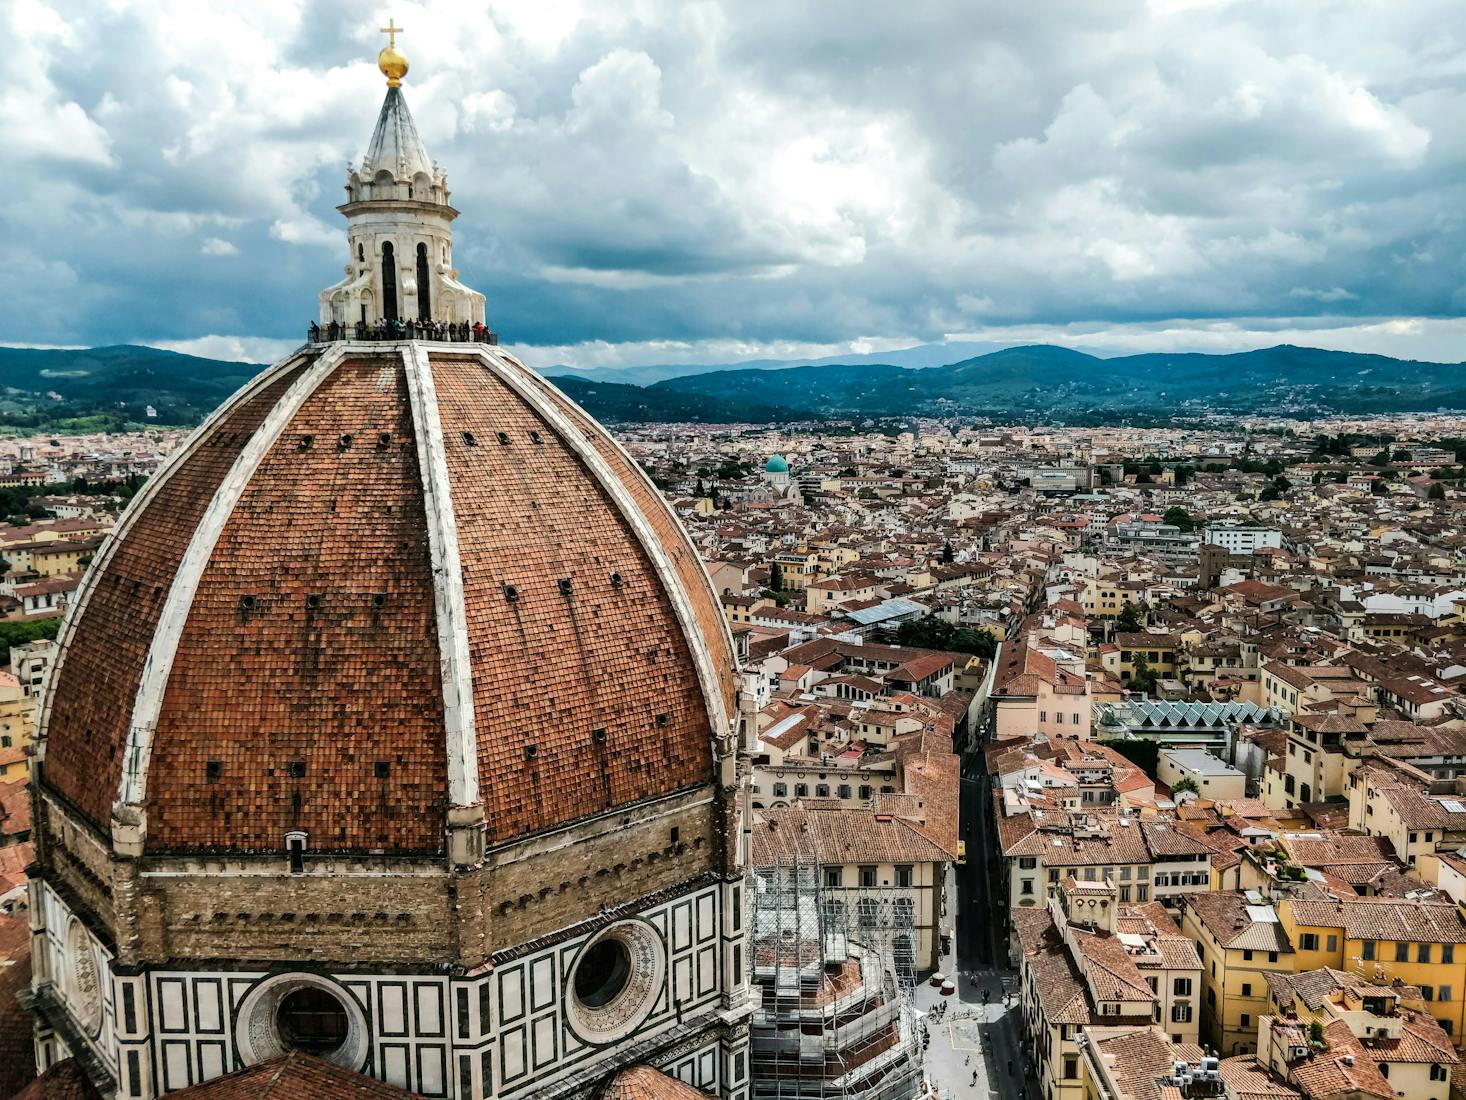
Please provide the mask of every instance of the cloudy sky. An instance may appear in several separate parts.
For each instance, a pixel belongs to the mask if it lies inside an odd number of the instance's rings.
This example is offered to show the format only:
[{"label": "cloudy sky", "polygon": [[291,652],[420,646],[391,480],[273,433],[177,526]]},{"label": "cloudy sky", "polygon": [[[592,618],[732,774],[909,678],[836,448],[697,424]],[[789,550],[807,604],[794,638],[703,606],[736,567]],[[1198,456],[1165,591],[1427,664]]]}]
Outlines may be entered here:
[{"label": "cloudy sky", "polygon": [[383,93],[376,28],[392,14],[412,66],[405,91],[430,153],[449,170],[462,279],[488,295],[491,322],[533,363],[589,366],[823,355],[952,340],[1052,341],[1106,351],[1248,347],[1287,341],[1455,361],[1466,352],[1466,36],[1459,0],[1262,3],[1195,0],[908,0],[904,3],[658,0],[441,0],[385,6],[325,0],[0,0],[10,70],[0,90],[0,133],[10,176],[0,195],[9,261],[0,266],[0,342],[57,345],[139,342],[259,359],[293,346],[347,257],[340,202],[346,163],[361,155]]}]

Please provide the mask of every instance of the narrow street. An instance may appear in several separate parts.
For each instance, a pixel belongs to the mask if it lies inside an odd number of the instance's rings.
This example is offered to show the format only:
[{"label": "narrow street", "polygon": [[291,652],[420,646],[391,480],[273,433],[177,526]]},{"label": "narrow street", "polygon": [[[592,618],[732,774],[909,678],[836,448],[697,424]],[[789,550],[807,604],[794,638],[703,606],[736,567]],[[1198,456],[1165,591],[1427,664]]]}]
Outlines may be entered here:
[{"label": "narrow street", "polygon": [[[1018,1098],[1019,1076],[1026,1069],[1021,1051],[1016,972],[1007,966],[1005,909],[995,900],[1000,885],[990,834],[989,781],[977,757],[974,771],[961,779],[960,817],[968,857],[965,866],[954,867],[953,888],[956,911],[954,954],[947,957],[948,975],[957,978],[957,994],[946,998],[928,983],[916,990],[916,1006],[925,1013],[931,1039],[926,1056],[928,1077],[944,1100]],[[1038,1100],[1037,1083],[1030,1076],[1023,1081],[1023,1097]]]}]

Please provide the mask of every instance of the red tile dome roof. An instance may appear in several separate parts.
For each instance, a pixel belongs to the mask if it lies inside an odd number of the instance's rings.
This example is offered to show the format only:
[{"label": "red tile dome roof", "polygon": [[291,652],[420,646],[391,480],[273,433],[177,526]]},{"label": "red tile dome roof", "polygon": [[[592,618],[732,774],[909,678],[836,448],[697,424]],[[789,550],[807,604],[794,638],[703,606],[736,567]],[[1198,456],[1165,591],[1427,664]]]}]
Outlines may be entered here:
[{"label": "red tile dome roof", "polygon": [[634,462],[599,425],[551,385],[496,348],[403,343],[398,345],[339,344],[302,353],[264,372],[221,408],[143,489],[95,560],[66,623],[42,718],[43,783],[105,832],[116,815],[142,818],[147,851],[280,851],[289,832],[306,832],[311,851],[442,853],[448,809],[481,804],[490,845],[715,780],[713,737],[725,733],[734,707],[733,652],[713,588],[681,525]]}]

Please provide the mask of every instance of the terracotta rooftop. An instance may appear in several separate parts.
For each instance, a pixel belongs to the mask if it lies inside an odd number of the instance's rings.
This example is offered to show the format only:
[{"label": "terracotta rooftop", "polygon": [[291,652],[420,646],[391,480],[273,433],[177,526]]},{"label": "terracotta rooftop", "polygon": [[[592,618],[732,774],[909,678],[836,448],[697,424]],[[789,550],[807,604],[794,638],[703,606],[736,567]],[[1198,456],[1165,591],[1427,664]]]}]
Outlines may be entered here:
[{"label": "terracotta rooftop", "polygon": [[106,833],[115,801],[142,807],[149,850],[279,850],[286,831],[307,831],[311,850],[440,853],[447,807],[482,802],[491,844],[713,780],[709,728],[732,710],[734,661],[724,616],[693,546],[650,482],[605,431],[546,381],[496,349],[450,354],[409,346],[298,358],[265,372],[227,403],[138,495],[88,575],[53,672],[45,728],[44,780]]},{"label": "terracotta rooftop", "polygon": [[624,1071],[616,1076],[601,1095],[601,1100],[707,1100],[708,1095],[649,1067],[639,1066]]}]

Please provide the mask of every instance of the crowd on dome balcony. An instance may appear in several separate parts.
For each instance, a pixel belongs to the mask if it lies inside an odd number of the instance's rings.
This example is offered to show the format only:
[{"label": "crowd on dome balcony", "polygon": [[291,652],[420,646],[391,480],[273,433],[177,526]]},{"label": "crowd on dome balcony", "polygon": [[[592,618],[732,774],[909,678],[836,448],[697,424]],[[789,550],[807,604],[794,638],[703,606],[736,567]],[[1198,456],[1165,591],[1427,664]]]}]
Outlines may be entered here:
[{"label": "crowd on dome balcony", "polygon": [[499,337],[483,322],[448,322],[441,320],[426,321],[414,319],[380,319],[373,323],[359,321],[352,325],[334,321],[324,325],[314,322],[309,325],[309,343],[332,342],[351,339],[363,341],[386,340],[425,340],[449,342],[468,342],[496,345]]}]

